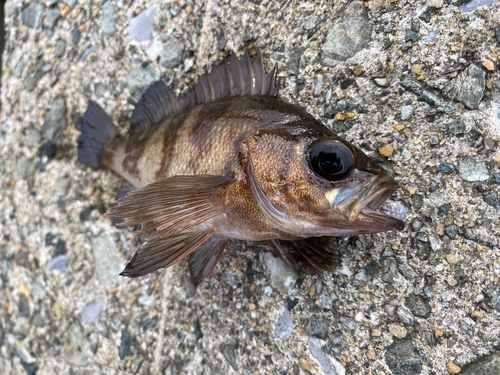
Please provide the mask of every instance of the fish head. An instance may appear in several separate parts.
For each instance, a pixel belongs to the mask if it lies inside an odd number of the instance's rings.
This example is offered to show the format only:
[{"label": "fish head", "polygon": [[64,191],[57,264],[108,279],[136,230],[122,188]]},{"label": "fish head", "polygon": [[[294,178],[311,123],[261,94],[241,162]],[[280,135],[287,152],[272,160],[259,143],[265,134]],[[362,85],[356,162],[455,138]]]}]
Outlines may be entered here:
[{"label": "fish head", "polygon": [[261,211],[272,226],[286,233],[300,237],[339,236],[374,233],[392,230],[402,230],[405,222],[377,210],[399,187],[397,182],[384,170],[358,148],[338,136],[304,131],[273,131],[259,132],[247,140],[249,151],[248,182]]}]

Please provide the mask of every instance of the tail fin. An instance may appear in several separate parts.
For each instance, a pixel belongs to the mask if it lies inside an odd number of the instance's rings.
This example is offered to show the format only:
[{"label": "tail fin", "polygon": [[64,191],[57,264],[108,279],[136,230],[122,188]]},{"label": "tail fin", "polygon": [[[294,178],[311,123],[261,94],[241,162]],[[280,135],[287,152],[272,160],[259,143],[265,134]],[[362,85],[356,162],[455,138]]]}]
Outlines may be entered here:
[{"label": "tail fin", "polygon": [[78,160],[84,165],[96,169],[103,166],[99,161],[99,156],[107,140],[114,137],[119,134],[118,130],[111,119],[97,103],[90,101],[87,109],[82,119],[81,134],[78,140]]}]

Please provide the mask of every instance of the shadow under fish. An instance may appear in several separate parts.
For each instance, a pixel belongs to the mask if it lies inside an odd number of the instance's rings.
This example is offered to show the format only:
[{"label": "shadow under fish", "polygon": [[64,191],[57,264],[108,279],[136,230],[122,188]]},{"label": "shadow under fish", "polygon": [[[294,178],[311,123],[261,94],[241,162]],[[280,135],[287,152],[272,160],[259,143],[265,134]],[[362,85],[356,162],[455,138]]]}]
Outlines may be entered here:
[{"label": "shadow under fish", "polygon": [[122,137],[109,117],[97,103],[90,102],[82,120],[81,134],[78,140],[78,159],[84,166],[111,170],[126,180],[116,205],[108,211],[107,216],[120,221],[119,226],[136,226],[135,234],[150,233],[121,275],[135,277],[145,275],[159,268],[171,266],[186,257],[195,283],[210,275],[230,238],[259,241],[266,240],[280,258],[288,265],[312,274],[333,270],[340,260],[340,251],[334,237],[404,229],[404,222],[377,209],[398,189],[398,183],[358,148],[341,138],[302,109],[278,98],[280,81],[277,75],[277,66],[266,76],[260,50],[252,62],[247,50],[240,61],[233,52],[229,63],[213,66],[211,73],[201,76],[192,90],[179,99],[162,81],[152,84],[142,96],[131,117],[129,134]]}]

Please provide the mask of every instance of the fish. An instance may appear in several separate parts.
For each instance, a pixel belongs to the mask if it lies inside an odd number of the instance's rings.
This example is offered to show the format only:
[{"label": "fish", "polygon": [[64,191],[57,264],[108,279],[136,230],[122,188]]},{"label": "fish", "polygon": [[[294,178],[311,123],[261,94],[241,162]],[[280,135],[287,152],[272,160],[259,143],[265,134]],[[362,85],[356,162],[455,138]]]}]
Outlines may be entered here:
[{"label": "fish", "polygon": [[110,170],[124,179],[116,204],[108,210],[107,216],[118,221],[119,227],[133,227],[137,236],[146,233],[146,238],[120,275],[128,277],[139,277],[173,265],[186,258],[193,281],[198,284],[212,273],[230,239],[267,242],[281,260],[287,265],[313,275],[334,271],[341,258],[337,237],[404,229],[403,221],[377,210],[399,187],[393,177],[357,147],[340,137],[305,110],[279,98],[280,80],[276,66],[266,75],[261,51],[257,50],[253,61],[247,49],[240,60],[233,51],[230,59],[212,67],[211,72],[200,76],[192,89],[183,96],[176,96],[163,81],[155,82],[145,91],[131,115],[129,134],[122,135],[111,119],[96,102],[90,101],[81,121],[81,134],[78,139],[77,153],[79,162],[87,167]]}]

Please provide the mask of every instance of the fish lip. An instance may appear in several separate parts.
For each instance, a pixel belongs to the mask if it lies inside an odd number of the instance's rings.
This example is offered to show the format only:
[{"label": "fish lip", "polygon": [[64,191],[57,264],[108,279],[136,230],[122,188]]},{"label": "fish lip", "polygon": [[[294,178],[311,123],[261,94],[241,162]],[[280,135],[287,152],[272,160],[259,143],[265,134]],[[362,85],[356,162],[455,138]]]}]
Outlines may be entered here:
[{"label": "fish lip", "polygon": [[[404,230],[405,222],[385,213],[377,210],[399,187],[399,184],[391,178],[385,178],[378,183],[375,181],[374,185],[378,184],[378,189],[368,197],[368,195],[363,203],[363,207],[360,211],[358,218],[361,219],[368,219],[375,225],[384,227],[384,230]],[[371,188],[370,191],[374,191]]]}]

